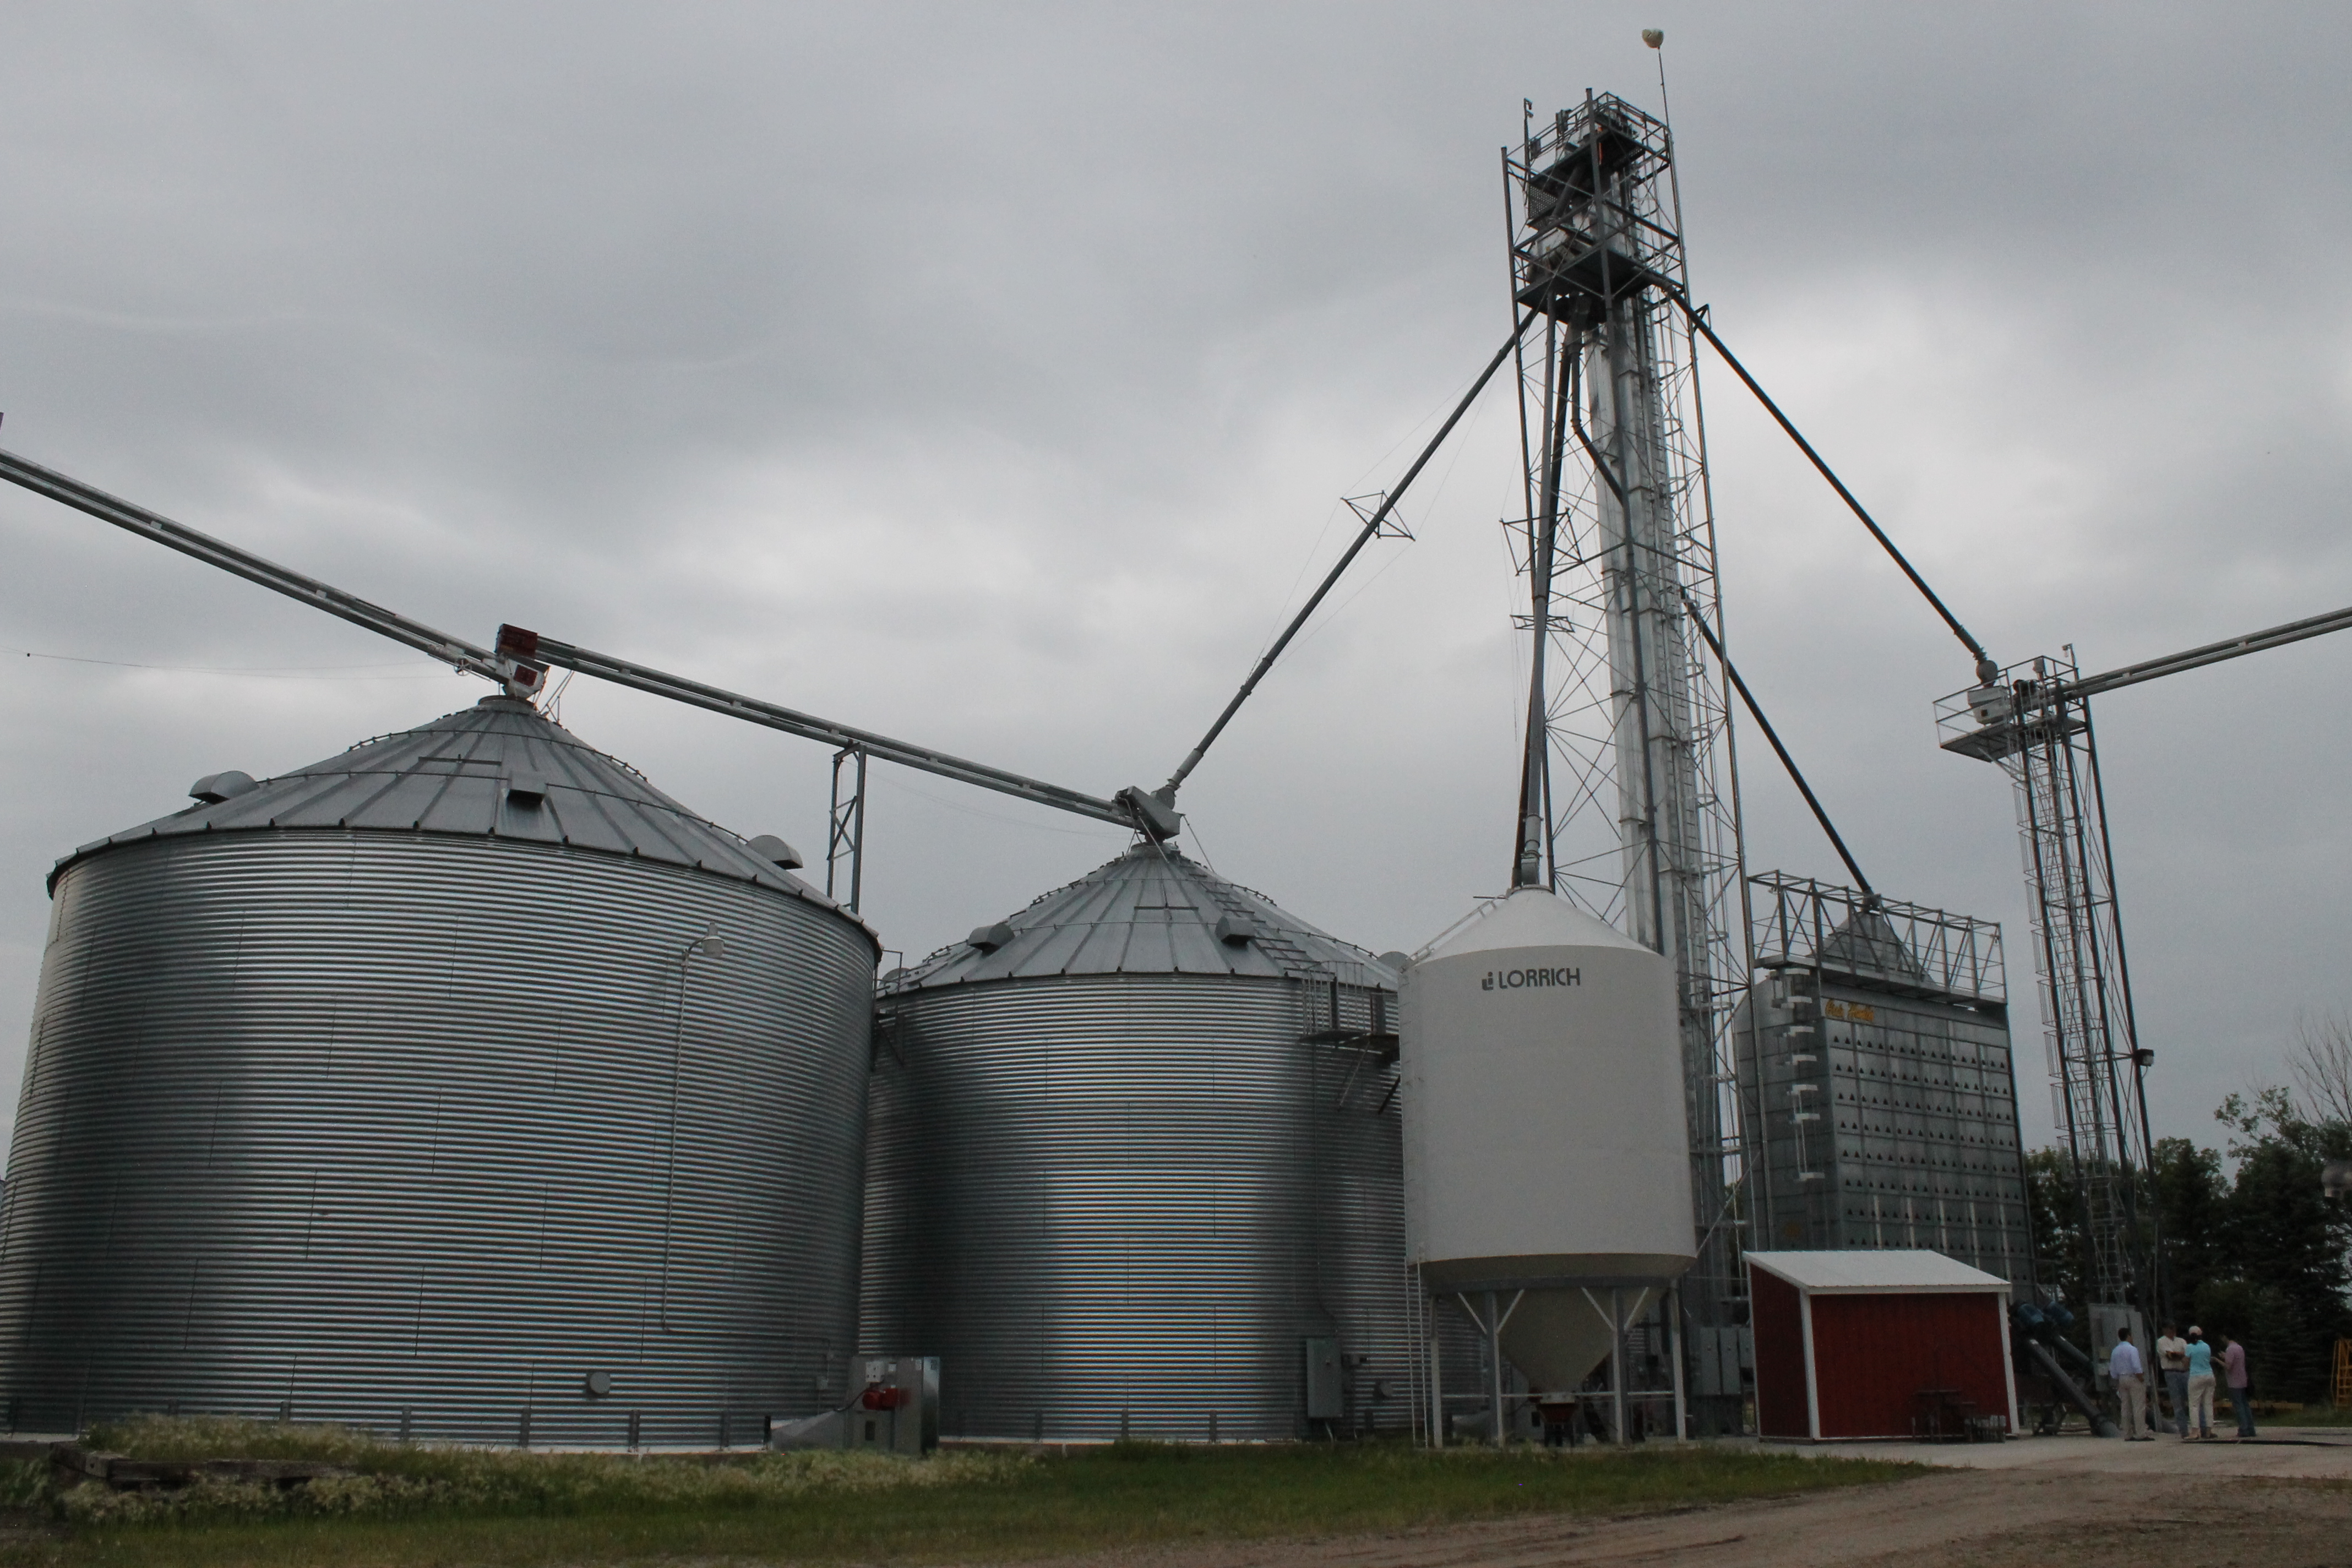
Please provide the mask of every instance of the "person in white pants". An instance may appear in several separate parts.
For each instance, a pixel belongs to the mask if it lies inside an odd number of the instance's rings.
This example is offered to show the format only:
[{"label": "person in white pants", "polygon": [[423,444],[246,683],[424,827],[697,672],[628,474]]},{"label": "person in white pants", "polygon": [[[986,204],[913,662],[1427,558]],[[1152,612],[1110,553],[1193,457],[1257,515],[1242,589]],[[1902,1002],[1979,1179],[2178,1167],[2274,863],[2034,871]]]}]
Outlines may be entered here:
[{"label": "person in white pants", "polygon": [[2110,1373],[2118,1393],[2121,1408],[2123,1434],[2126,1441],[2152,1441],[2145,1430],[2146,1369],[2137,1347],[2131,1342],[2131,1329],[2126,1325],[2118,1329],[2117,1342],[2110,1355]]},{"label": "person in white pants", "polygon": [[2216,1385],[2211,1346],[2203,1340],[2200,1328],[2193,1324],[2188,1331],[2189,1372],[2189,1406],[2200,1439],[2210,1439]]}]

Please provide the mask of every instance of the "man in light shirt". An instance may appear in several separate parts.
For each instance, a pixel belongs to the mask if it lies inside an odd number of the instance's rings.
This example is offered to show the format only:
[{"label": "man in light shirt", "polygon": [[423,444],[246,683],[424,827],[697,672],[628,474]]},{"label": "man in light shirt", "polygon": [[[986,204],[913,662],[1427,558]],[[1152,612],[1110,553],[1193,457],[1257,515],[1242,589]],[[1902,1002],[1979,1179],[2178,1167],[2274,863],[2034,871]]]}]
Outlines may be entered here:
[{"label": "man in light shirt", "polygon": [[2131,1329],[2126,1325],[2118,1329],[2117,1342],[2110,1356],[2109,1369],[2120,1400],[2124,1436],[2126,1441],[2152,1441],[2144,1429],[2147,1421],[2145,1411],[2146,1383],[2145,1367],[2137,1347],[2131,1342]]},{"label": "man in light shirt", "polygon": [[2177,1433],[2185,1441],[2188,1432],[2188,1389],[2189,1363],[2187,1342],[2179,1336],[2177,1325],[2167,1323],[2155,1345],[2158,1366],[2163,1375]]},{"label": "man in light shirt", "polygon": [[2256,1436],[2251,1411],[2249,1381],[2244,1349],[2235,1337],[2225,1332],[2222,1336],[2225,1348],[2221,1360],[2224,1370],[2224,1384],[2237,1417],[2236,1439],[2243,1439]]}]

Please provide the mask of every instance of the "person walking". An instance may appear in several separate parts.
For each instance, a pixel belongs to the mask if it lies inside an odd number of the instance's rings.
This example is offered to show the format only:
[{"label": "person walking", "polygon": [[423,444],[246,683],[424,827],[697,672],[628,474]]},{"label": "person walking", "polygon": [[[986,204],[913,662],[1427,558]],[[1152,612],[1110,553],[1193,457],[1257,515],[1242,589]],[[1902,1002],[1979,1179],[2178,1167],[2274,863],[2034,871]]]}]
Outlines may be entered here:
[{"label": "person walking", "polygon": [[2166,1323],[2155,1347],[2176,1432],[2184,1441],[2187,1434],[2187,1391],[2189,1366],[2186,1341],[2179,1337],[2177,1324]]},{"label": "person walking", "polygon": [[2203,1340],[2200,1328],[2192,1324],[2188,1331],[2188,1353],[2189,1366],[2188,1391],[2189,1414],[2195,1417],[2200,1440],[2210,1439],[2215,1387],[2211,1347]]},{"label": "person walking", "polygon": [[2123,1434],[2126,1441],[2151,1440],[2145,1432],[2146,1371],[2138,1351],[2132,1342],[2128,1324],[2118,1329],[2117,1342],[2110,1354],[2110,1373],[2117,1390],[2121,1409]]},{"label": "person walking", "polygon": [[2236,1415],[2238,1426],[2235,1440],[2252,1437],[2256,1435],[2251,1413],[2250,1385],[2243,1346],[2231,1335],[2226,1332],[2222,1336],[2225,1348],[2223,1352],[2224,1384]]}]

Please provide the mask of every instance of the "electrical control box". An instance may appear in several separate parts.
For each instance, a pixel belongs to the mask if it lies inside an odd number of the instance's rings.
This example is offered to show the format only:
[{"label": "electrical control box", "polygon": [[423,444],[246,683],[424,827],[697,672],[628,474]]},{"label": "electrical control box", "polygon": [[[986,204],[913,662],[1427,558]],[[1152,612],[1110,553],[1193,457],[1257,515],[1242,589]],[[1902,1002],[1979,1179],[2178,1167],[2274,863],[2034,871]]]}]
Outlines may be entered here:
[{"label": "electrical control box", "polygon": [[858,1355],[850,1358],[848,1383],[851,1399],[843,1415],[845,1447],[919,1456],[937,1447],[940,1357]]}]

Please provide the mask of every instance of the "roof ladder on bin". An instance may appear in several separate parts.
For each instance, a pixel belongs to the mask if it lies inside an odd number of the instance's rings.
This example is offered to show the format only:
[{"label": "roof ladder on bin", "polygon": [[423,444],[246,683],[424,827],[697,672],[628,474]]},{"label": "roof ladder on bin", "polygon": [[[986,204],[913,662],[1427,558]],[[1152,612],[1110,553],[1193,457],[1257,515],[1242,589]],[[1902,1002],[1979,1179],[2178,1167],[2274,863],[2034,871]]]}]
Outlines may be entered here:
[{"label": "roof ladder on bin", "polygon": [[1227,941],[1244,942],[1254,945],[1280,966],[1286,977],[1306,983],[1331,979],[1330,972],[1278,929],[1273,926],[1234,889],[1216,878],[1202,878],[1200,883],[1233,923],[1229,929],[1221,921],[1220,930]]}]

